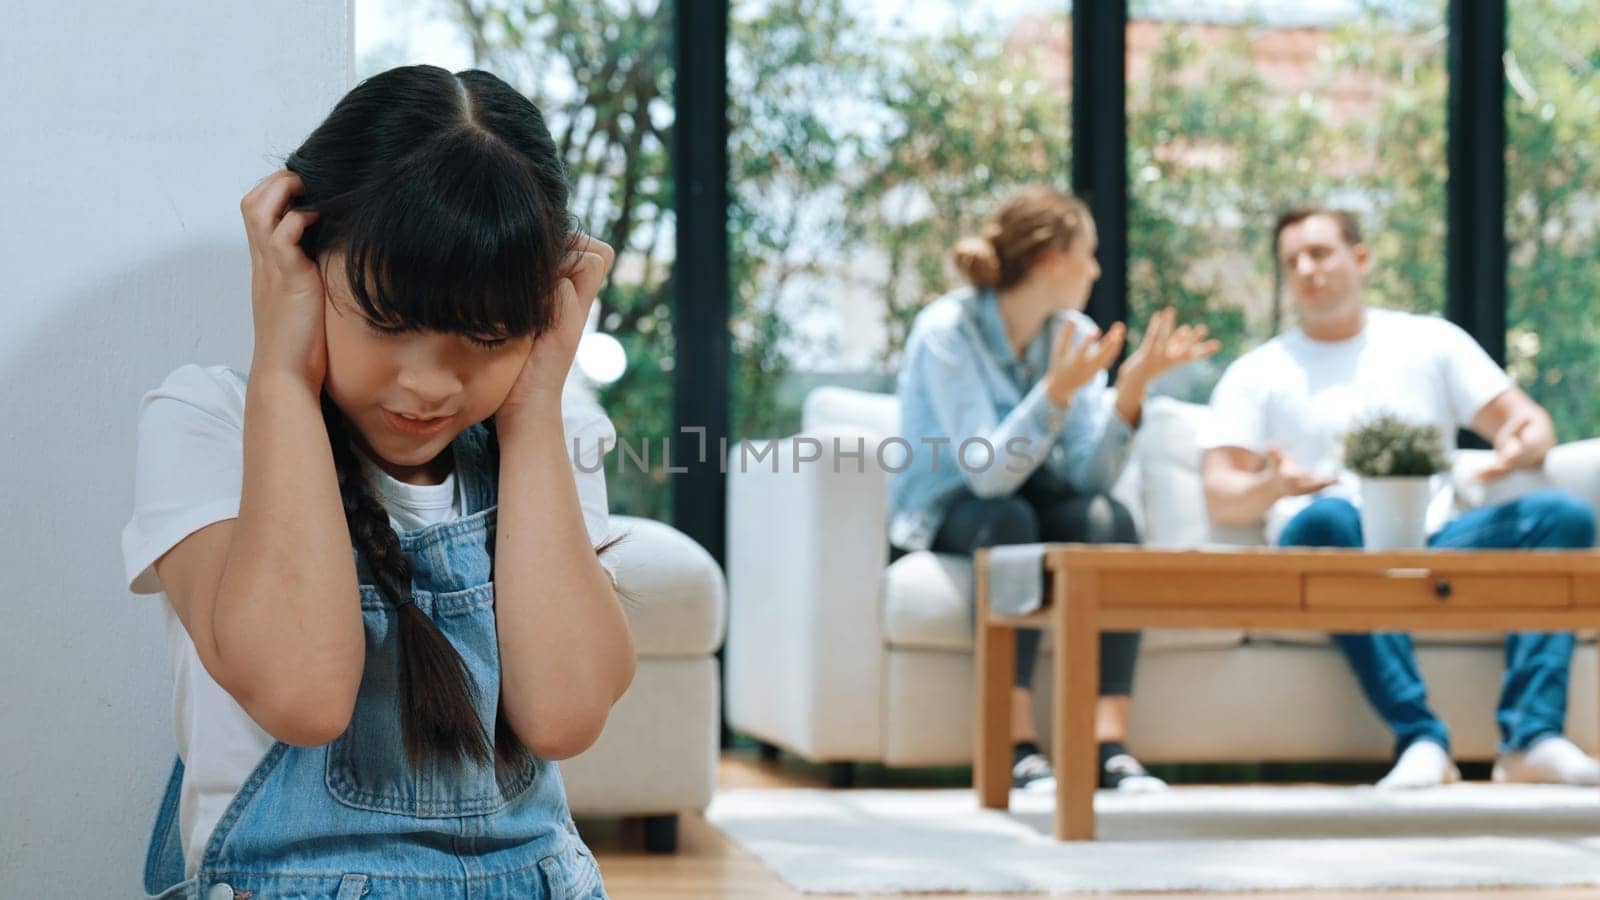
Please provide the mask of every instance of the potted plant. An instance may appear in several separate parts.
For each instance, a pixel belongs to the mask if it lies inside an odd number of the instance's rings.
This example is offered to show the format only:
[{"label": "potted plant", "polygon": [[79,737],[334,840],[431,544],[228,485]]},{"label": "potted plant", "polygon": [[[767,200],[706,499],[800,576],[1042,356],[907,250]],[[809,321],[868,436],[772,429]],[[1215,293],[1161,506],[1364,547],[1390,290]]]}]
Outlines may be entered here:
[{"label": "potted plant", "polygon": [[1449,463],[1438,427],[1412,423],[1392,414],[1381,414],[1350,431],[1344,438],[1344,466],[1360,478],[1361,520],[1366,548],[1384,550],[1425,548],[1427,539],[1426,516],[1431,497],[1430,485],[1432,476],[1449,470]]}]

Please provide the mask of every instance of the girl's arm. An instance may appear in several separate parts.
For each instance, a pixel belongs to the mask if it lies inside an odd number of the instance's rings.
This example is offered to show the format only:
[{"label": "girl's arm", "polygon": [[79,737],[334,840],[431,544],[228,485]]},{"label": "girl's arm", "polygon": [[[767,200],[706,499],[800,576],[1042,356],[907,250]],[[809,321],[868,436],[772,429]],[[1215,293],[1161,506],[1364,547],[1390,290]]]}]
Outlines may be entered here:
[{"label": "girl's arm", "polygon": [[289,209],[291,198],[303,189],[298,177],[282,170],[266,178],[241,200],[241,209],[252,258],[252,309],[256,336],[245,406],[241,495],[237,520],[192,534],[155,564],[170,598],[208,672],[265,731],[283,742],[304,746],[328,743],[345,730],[356,701],[364,662],[364,638],[354,560],[319,397],[327,366],[324,286],[315,264],[300,249],[299,240],[316,213]]},{"label": "girl's arm", "polygon": [[574,237],[554,294],[559,312],[555,326],[536,337],[522,371],[494,416],[500,445],[499,504],[494,572],[496,618],[501,669],[501,700],[512,728],[534,755],[547,759],[569,758],[590,746],[599,735],[610,709],[630,684],[636,667],[630,630],[611,582],[595,555],[582,514],[572,463],[566,452],[561,397],[589,311],[615,256],[610,246],[581,233]]},{"label": "girl's arm", "polygon": [[594,552],[581,511],[571,463],[565,447],[559,396],[554,396],[541,411],[521,420],[535,426],[500,431],[501,452],[495,570],[496,617],[501,665],[502,698],[510,724],[530,750],[541,759],[563,759],[584,751],[598,738],[610,710],[631,683],[637,662],[630,629],[610,580]]},{"label": "girl's arm", "polygon": [[364,638],[353,558],[317,393],[308,384],[255,371],[248,382],[244,431],[244,471],[238,518],[215,524],[188,537],[155,563],[155,568],[208,673],[274,739],[299,746],[316,746],[333,740],[348,727],[364,663]]}]

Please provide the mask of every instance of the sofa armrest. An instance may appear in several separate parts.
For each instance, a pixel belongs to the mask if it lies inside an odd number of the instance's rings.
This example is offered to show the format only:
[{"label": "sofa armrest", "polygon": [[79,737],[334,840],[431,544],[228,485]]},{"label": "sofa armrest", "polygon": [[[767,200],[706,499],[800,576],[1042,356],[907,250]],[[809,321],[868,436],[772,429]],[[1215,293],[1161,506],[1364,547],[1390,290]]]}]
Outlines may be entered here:
[{"label": "sofa armrest", "polygon": [[1201,476],[1202,452],[1195,437],[1211,414],[1206,406],[1158,396],[1147,399],[1142,424],[1137,432],[1129,467],[1113,496],[1140,511],[1136,516],[1143,542],[1151,547],[1181,549],[1209,546],[1256,546],[1264,543],[1264,521],[1242,526],[1218,525],[1211,519]]},{"label": "sofa armrest", "polygon": [[884,653],[881,600],[887,557],[886,520],[887,473],[876,464],[877,436],[861,430],[836,427],[769,441],[747,441],[731,448],[728,461],[727,569],[729,594],[729,630],[725,661],[725,690],[729,726],[818,761],[878,758],[881,754],[882,669]]},{"label": "sofa armrest", "polygon": [[1596,508],[1600,508],[1600,438],[1563,443],[1554,448],[1547,454],[1544,469],[1546,475],[1554,486],[1581,499]]},{"label": "sofa armrest", "polygon": [[722,571],[710,554],[694,540],[668,524],[648,519],[620,515],[611,517],[612,533],[622,538],[608,553],[614,557],[619,587],[624,596],[623,605],[639,657],[710,657],[723,643],[726,618],[726,590]]},{"label": "sofa armrest", "polygon": [[1500,480],[1486,485],[1474,479],[1475,474],[1490,462],[1492,454],[1484,449],[1458,452],[1453,469],[1452,476],[1460,504],[1466,508],[1504,503],[1536,490],[1553,487],[1570,494],[1596,507],[1600,507],[1600,439],[1589,439],[1561,444],[1550,450],[1541,469],[1516,471]]}]

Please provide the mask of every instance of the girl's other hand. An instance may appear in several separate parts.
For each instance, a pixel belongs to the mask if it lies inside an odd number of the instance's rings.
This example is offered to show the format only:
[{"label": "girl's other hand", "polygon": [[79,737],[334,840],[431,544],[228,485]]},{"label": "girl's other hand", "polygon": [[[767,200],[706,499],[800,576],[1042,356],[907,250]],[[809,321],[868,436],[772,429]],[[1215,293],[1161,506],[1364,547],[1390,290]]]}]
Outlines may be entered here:
[{"label": "girl's other hand", "polygon": [[496,426],[502,434],[515,427],[518,418],[533,418],[539,406],[559,416],[560,398],[593,304],[614,260],[614,250],[607,244],[583,233],[572,238],[555,292],[558,307],[554,325],[535,340],[520,375],[496,414]]},{"label": "girl's other hand", "polygon": [[318,217],[315,210],[290,209],[291,201],[305,189],[298,175],[281,170],[267,177],[245,195],[240,204],[251,256],[254,339],[252,373],[281,372],[303,380],[316,391],[321,389],[328,368],[325,329],[325,287],[318,267],[298,246],[304,231]]}]

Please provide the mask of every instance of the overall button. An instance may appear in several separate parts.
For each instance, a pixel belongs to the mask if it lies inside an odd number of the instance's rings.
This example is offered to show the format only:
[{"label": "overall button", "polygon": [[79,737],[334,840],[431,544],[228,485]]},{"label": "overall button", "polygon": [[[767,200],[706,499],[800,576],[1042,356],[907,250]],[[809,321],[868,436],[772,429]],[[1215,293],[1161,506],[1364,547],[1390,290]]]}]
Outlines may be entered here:
[{"label": "overall button", "polygon": [[230,885],[223,883],[219,883],[211,887],[207,893],[206,900],[234,900],[235,896],[235,892]]}]

